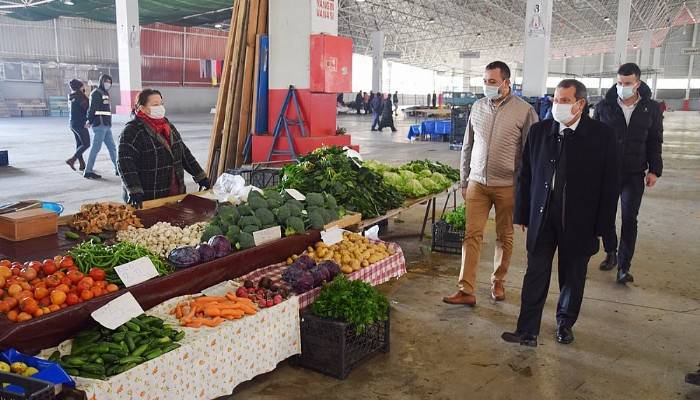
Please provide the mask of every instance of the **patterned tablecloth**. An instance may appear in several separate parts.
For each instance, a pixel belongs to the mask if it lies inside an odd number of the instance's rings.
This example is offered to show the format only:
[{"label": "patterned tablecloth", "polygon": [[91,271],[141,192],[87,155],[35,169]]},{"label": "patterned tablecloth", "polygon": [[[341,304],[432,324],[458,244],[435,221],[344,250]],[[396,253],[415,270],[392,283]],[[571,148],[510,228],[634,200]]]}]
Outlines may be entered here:
[{"label": "patterned tablecloth", "polygon": [[[392,256],[347,275],[348,279],[355,280],[360,279],[374,286],[378,285],[406,274],[406,261],[402,250],[399,245],[392,243],[386,243],[396,251]],[[275,283],[286,287],[290,287],[281,278],[281,274],[288,265],[285,263],[279,263],[252,272],[240,278],[242,280],[249,280],[256,282],[263,277],[270,277]],[[298,296],[300,308],[303,309],[312,303],[318,297],[321,288],[315,288]]]},{"label": "patterned tablecloth", "polygon": [[[109,400],[146,399],[150,400],[213,399],[220,396],[229,395],[236,386],[258,375],[274,370],[278,363],[300,352],[299,300],[297,296],[293,296],[279,305],[259,311],[256,315],[225,322],[214,328],[184,328],[186,335],[182,342],[182,347],[104,381],[81,378],[75,378],[78,389],[86,391],[88,400]],[[167,312],[190,295],[170,300],[146,312],[164,319],[175,327],[179,326],[177,320]]]}]

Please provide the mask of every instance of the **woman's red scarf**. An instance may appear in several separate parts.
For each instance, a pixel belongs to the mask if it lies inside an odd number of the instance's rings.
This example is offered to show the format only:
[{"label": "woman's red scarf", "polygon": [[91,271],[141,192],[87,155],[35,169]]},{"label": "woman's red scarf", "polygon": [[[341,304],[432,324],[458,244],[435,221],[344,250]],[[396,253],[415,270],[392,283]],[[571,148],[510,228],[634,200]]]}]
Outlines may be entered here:
[{"label": "woman's red scarf", "polygon": [[142,120],[157,133],[161,135],[165,138],[169,146],[170,144],[170,138],[171,130],[169,122],[165,118],[157,119],[151,117],[142,111],[138,111],[136,115],[138,117]]}]

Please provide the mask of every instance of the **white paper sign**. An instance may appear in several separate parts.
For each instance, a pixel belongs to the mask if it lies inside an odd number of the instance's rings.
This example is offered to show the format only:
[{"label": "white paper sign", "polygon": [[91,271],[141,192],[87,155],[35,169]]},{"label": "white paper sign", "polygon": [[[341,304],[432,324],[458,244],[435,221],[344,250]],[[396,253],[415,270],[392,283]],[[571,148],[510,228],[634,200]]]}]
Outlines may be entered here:
[{"label": "white paper sign", "polygon": [[257,246],[277,240],[281,238],[281,227],[279,226],[269,228],[254,232],[253,236],[256,247]]},{"label": "white paper sign", "polygon": [[116,298],[93,312],[91,315],[96,321],[106,328],[113,330],[117,328],[133,318],[145,313],[142,308],[131,293],[128,292],[123,295]]},{"label": "white paper sign", "polygon": [[369,239],[375,240],[379,240],[378,234],[379,232],[379,227],[380,226],[376,225],[364,231],[364,236]]},{"label": "white paper sign", "polygon": [[229,281],[227,280],[212,286],[208,288],[201,290],[201,294],[202,293],[208,296],[223,296],[229,292],[235,292],[235,286]]},{"label": "white paper sign", "polygon": [[115,267],[115,271],[126,287],[129,287],[146,281],[159,275],[152,261],[147,256],[143,257],[128,263]]},{"label": "white paper sign", "polygon": [[331,246],[342,241],[343,239],[343,232],[345,231],[337,227],[334,227],[326,231],[321,231],[321,239],[327,246]]},{"label": "white paper sign", "polygon": [[306,199],[305,195],[304,195],[297,190],[295,189],[285,189],[286,193],[290,195],[293,199],[300,201],[305,201]]}]

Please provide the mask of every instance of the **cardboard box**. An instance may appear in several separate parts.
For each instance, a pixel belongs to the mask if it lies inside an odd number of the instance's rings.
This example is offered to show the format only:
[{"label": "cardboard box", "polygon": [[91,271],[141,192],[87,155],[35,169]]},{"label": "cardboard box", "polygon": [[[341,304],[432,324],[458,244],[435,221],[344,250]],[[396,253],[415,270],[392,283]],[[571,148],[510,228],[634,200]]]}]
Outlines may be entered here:
[{"label": "cardboard box", "polygon": [[0,237],[12,241],[20,241],[57,233],[58,227],[58,215],[54,212],[43,209],[33,209],[29,210],[10,213],[0,215]]}]

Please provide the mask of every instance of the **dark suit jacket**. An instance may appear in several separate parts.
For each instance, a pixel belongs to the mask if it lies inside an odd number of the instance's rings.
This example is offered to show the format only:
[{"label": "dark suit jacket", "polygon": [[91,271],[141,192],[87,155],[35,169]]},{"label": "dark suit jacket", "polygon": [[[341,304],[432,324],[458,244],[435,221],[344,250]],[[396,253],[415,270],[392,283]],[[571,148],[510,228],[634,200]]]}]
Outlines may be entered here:
[{"label": "dark suit jacket", "polygon": [[[563,217],[564,231],[559,243],[559,252],[575,256],[591,256],[599,251],[598,237],[612,229],[616,213],[618,172],[617,164],[616,141],[614,133],[607,125],[584,116],[573,134],[567,140],[566,186],[564,194]],[[527,242],[527,250],[533,252],[543,225],[551,195],[551,182],[558,156],[556,138],[559,133],[559,123],[553,120],[544,120],[531,126],[524,148],[521,167],[518,176],[513,224],[528,225]]]}]

